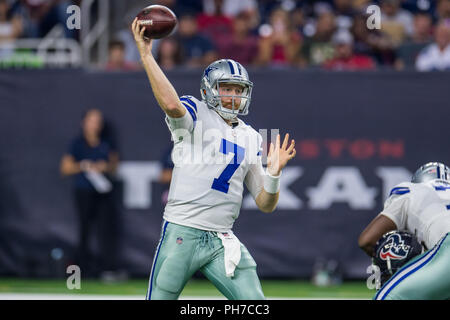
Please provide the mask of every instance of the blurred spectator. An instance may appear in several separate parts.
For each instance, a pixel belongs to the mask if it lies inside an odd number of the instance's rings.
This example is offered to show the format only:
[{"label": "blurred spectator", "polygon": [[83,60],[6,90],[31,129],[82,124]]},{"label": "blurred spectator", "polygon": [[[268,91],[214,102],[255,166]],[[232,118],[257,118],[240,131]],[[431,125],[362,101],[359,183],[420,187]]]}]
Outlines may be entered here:
[{"label": "blurred spectator", "polygon": [[270,19],[270,24],[261,26],[259,32],[260,33],[259,48],[258,64],[262,65],[281,66],[293,65],[297,63],[298,56],[301,48],[302,40],[301,36],[298,31],[293,28],[289,18],[288,12],[280,8],[273,10]]},{"label": "blurred spectator", "polygon": [[381,8],[381,31],[389,35],[393,42],[395,46],[399,45],[408,37],[412,36],[414,29],[413,21],[413,17],[411,13],[401,8],[400,5],[401,0],[380,0]]},{"label": "blurred spectator", "polygon": [[[102,112],[97,109],[90,109],[83,115],[81,134],[72,140],[68,149],[61,159],[60,172],[65,176],[72,176],[74,184],[73,189],[74,201],[79,221],[79,242],[75,257],[76,263],[81,269],[84,276],[93,277],[100,275],[104,271],[109,272],[118,270],[118,256],[120,229],[119,217],[114,198],[114,177],[119,161],[118,153],[109,140],[101,134],[104,127],[104,120]],[[97,229],[99,231],[97,239],[100,246],[99,255],[95,255],[90,245]]]},{"label": "blurred spectator", "polygon": [[401,4],[403,9],[405,9],[410,12],[414,14],[419,13],[426,13],[431,14],[435,9],[436,0],[402,0]]},{"label": "blurred spectator", "polygon": [[411,38],[404,43],[397,49],[396,54],[397,59],[395,63],[395,66],[397,70],[414,68],[416,59],[421,50],[425,47],[432,42],[432,18],[430,14],[424,13],[417,13],[414,17],[414,32]]},{"label": "blurred spectator", "polygon": [[346,29],[339,30],[333,35],[332,42],[334,46],[334,58],[327,61],[323,64],[324,68],[328,70],[341,71],[347,71],[370,70],[375,69],[375,64],[371,57],[365,55],[355,54],[353,50],[353,37],[351,33]]},{"label": "blurred spectator", "polygon": [[435,17],[436,20],[439,21],[443,19],[449,19],[450,17],[450,0],[437,0],[437,3]]},{"label": "blurred spectator", "polygon": [[176,6],[177,0],[153,0],[151,4],[160,5],[167,7],[173,11],[174,10]]},{"label": "blurred spectator", "polygon": [[[124,55],[125,55],[124,59],[129,62],[137,64],[141,63],[140,62],[140,58],[138,50],[136,46],[136,44],[128,27],[119,31],[118,31],[114,37],[116,39],[124,44]],[[155,51],[156,49],[159,41],[155,41],[153,44]]]},{"label": "blurred spectator", "polygon": [[311,66],[317,66],[334,57],[334,47],[331,41],[333,35],[336,29],[335,16],[331,11],[321,11],[319,15],[313,31],[312,36],[305,38],[304,44],[302,50],[302,65],[307,64]]},{"label": "blurred spectator", "polygon": [[373,57],[379,65],[387,65],[389,66],[394,64],[395,58],[394,44],[388,35],[385,34],[376,29],[370,30],[366,26],[367,17],[366,15],[360,14],[354,18],[352,27],[350,29],[354,39],[354,51],[358,54],[369,55]]},{"label": "blurred spectator", "polygon": [[10,12],[11,7],[8,0],[0,0],[0,43],[2,42],[14,40],[18,38],[21,34],[23,29],[22,19],[18,15],[14,15]]},{"label": "blurred spectator", "polygon": [[345,28],[349,29],[351,27],[352,23],[354,17],[357,13],[353,6],[353,0],[334,0],[333,2],[334,6],[334,10],[336,18],[336,22],[337,28],[341,29]]},{"label": "blurred spectator", "polygon": [[219,58],[229,58],[237,61],[244,65],[248,65],[253,64],[258,54],[258,38],[250,33],[251,26],[250,23],[250,17],[246,12],[242,12],[234,18],[233,25],[233,33],[228,37],[224,38],[218,42],[218,46]]},{"label": "blurred spectator", "polygon": [[[248,15],[250,27],[252,29],[257,27],[260,20],[259,15],[258,2],[255,0],[223,0],[221,5],[222,9],[222,14],[230,18],[234,18],[241,13],[244,12]],[[203,0],[203,12],[207,15],[212,16],[217,12],[217,8],[216,8],[218,1],[214,0]]]},{"label": "blurred spectator", "polygon": [[306,22],[305,12],[301,6],[294,8],[290,13],[290,20],[292,24],[292,27],[299,32],[299,34],[303,35]]},{"label": "blurred spectator", "polygon": [[222,6],[222,13],[227,16],[232,18],[236,16],[242,12],[246,12],[250,16],[252,15],[251,12],[258,11],[258,3],[254,0],[242,0],[238,1],[232,0],[224,0],[219,2],[215,0],[203,0],[203,12],[208,15],[213,15],[217,10],[217,6]]},{"label": "blurred spectator", "polygon": [[176,0],[174,11],[178,16],[180,16],[184,14],[189,12],[197,14],[201,13],[203,10],[203,5],[201,1],[197,0]]},{"label": "blurred spectator", "polygon": [[168,37],[160,40],[156,56],[156,60],[161,68],[168,70],[172,69],[182,64],[183,60],[183,55],[180,43],[176,38],[172,37]]},{"label": "blurred spectator", "polygon": [[216,60],[217,54],[215,47],[208,37],[198,32],[198,28],[197,21],[192,14],[186,14],[180,17],[179,16],[178,31],[178,39],[180,42],[184,55],[184,63],[190,67],[201,67],[206,66]]},{"label": "blurred spectator", "polygon": [[221,38],[228,37],[232,32],[232,18],[225,15],[223,11],[223,0],[210,0],[214,2],[214,7],[215,11],[211,12],[203,12],[197,16],[198,27],[200,31],[207,35],[216,45],[216,41],[220,41]]},{"label": "blurred spectator", "polygon": [[450,70],[450,19],[447,19],[440,22],[437,26],[435,30],[435,42],[422,49],[416,61],[416,69],[420,71],[430,71],[437,70],[441,71],[446,70]]},{"label": "blurred spectator", "polygon": [[15,12],[21,15],[24,21],[24,32],[26,37],[33,38],[42,38],[58,24],[60,24],[63,28],[65,37],[70,38],[77,38],[77,29],[72,30],[68,29],[66,25],[68,15],[66,11],[68,6],[72,5],[72,1],[66,0],[19,0],[15,8]]},{"label": "blurred spectator", "polygon": [[368,5],[372,4],[374,2],[371,0],[353,0],[353,7],[360,12],[360,13],[366,9]]},{"label": "blurred spectator", "polygon": [[14,53],[14,49],[10,46],[14,40],[18,38],[21,34],[23,29],[22,20],[19,16],[11,14],[10,10],[11,8],[8,0],[0,0],[0,59],[4,59],[10,56]]},{"label": "blurred spectator", "polygon": [[109,52],[108,61],[105,67],[105,70],[110,71],[134,71],[139,69],[139,65],[132,62],[125,61],[125,44],[121,41],[115,40],[110,42],[109,47]]}]

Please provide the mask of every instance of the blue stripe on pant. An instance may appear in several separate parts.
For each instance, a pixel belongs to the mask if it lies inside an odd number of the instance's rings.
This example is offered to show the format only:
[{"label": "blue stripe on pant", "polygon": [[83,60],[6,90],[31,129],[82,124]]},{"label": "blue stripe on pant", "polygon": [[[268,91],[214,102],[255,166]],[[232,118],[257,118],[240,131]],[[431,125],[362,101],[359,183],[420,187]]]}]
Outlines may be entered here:
[{"label": "blue stripe on pant", "polygon": [[153,281],[154,271],[158,257],[161,246],[163,242],[167,227],[167,226],[169,222],[165,221],[163,227],[162,235],[159,243],[155,257],[153,262],[152,267],[149,283],[149,288],[147,294],[146,300],[150,300],[152,291]]}]

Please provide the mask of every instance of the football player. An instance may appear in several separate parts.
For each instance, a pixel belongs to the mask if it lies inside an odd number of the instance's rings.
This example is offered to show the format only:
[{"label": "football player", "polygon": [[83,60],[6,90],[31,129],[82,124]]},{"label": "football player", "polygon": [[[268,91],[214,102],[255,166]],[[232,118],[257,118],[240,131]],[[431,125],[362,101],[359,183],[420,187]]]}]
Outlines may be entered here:
[{"label": "football player", "polygon": [[[377,259],[389,256],[391,260],[401,259],[404,263],[377,292],[374,298],[378,300],[393,299],[450,299],[450,278],[448,274],[450,266],[450,168],[441,163],[431,162],[420,167],[413,176],[411,182],[403,182],[392,189],[382,211],[365,229],[361,234],[358,241],[360,247],[370,256]],[[390,230],[404,230],[415,236],[426,251],[408,260],[410,245],[405,246],[405,242],[399,237],[390,240],[385,252],[381,252],[379,245],[375,253],[375,245],[378,239]]]},{"label": "football player", "polygon": [[278,202],[281,171],[295,155],[295,142],[286,135],[282,143],[278,134],[275,144],[271,143],[267,159],[267,167],[265,172],[261,160],[262,136],[238,117],[248,113],[253,85],[245,68],[239,63],[229,59],[218,60],[207,67],[201,80],[201,101],[192,96],[179,96],[156,62],[151,53],[152,41],[143,38],[143,30],[135,19],[131,27],[156,100],[166,115],[165,120],[171,132],[174,145],[172,156],[175,165],[171,182],[167,204],[164,211],[161,235],[152,264],[147,295],[147,299],[177,299],[187,282],[198,269],[229,299],[264,299],[254,260],[246,248],[232,232],[233,224],[239,214],[245,182],[260,211],[273,212]]}]

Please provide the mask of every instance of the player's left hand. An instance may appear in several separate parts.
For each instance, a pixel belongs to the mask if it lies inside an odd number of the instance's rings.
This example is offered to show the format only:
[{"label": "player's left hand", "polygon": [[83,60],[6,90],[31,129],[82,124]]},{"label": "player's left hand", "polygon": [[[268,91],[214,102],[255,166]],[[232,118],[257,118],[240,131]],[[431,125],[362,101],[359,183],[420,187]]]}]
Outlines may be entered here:
[{"label": "player's left hand", "polygon": [[276,138],[275,146],[272,142],[270,145],[269,152],[267,160],[267,169],[270,175],[277,176],[279,175],[281,171],[286,165],[288,161],[295,157],[296,153],[295,146],[295,142],[293,139],[288,147],[289,138],[289,134],[286,134],[283,143],[280,148],[280,135],[278,134]]}]

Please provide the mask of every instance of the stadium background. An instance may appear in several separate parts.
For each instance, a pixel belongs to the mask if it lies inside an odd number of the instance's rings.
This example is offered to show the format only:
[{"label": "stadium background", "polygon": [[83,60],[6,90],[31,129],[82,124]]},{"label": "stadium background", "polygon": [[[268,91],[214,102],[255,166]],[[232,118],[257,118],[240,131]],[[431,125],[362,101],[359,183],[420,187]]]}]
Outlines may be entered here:
[{"label": "stadium background", "polygon": [[[370,260],[357,246],[357,237],[364,227],[380,210],[389,191],[396,183],[406,180],[419,165],[429,161],[447,162],[449,154],[443,141],[447,124],[450,74],[444,71],[418,72],[413,64],[408,65],[401,49],[415,39],[414,30],[382,52],[377,49],[356,53],[370,58],[373,63],[347,65],[338,59],[335,64],[316,61],[310,49],[315,42],[313,29],[325,15],[334,18],[327,40],[320,39],[329,49],[348,42],[352,24],[368,2],[351,0],[352,10],[343,11],[341,1],[243,1],[248,5],[245,16],[249,23],[249,33],[256,44],[246,66],[255,85],[250,114],[244,120],[257,129],[279,129],[281,133],[288,132],[297,142],[297,156],[284,171],[281,196],[277,212],[269,216],[256,210],[247,195],[234,230],[258,262],[258,272],[270,296],[321,297],[310,281],[318,285],[317,274],[327,274],[332,291],[326,291],[326,296],[350,298],[370,296],[371,292],[364,285]],[[0,107],[0,175],[0,292],[15,292],[73,293],[65,288],[66,266],[71,263],[77,243],[77,225],[71,195],[71,180],[60,176],[59,163],[71,138],[79,132],[80,119],[87,108],[98,108],[103,112],[120,155],[116,197],[122,227],[120,257],[120,268],[131,281],[121,279],[117,288],[100,288],[106,279],[92,279],[86,282],[89,293],[139,294],[144,288],[160,233],[165,185],[157,181],[170,145],[170,137],[161,112],[152,95],[146,77],[134,57],[125,25],[143,7],[155,1],[120,1],[80,1],[82,18],[81,31],[70,32],[55,18],[49,32],[40,34],[46,28],[32,27],[27,18],[27,1],[10,1],[8,20],[21,15],[24,28],[15,39],[1,40]],[[173,8],[178,17],[195,16],[203,38],[190,42],[177,31],[172,37],[155,44],[155,51],[167,74],[180,95],[191,94],[198,97],[199,82],[203,67],[212,59],[222,57],[223,49],[235,45],[226,41],[233,38],[231,24],[234,16],[208,18],[208,1],[159,1]],[[294,48],[281,47],[275,43],[270,60],[262,53],[268,45],[266,41],[276,29],[270,17],[279,5],[287,15],[303,14],[303,23],[291,28]],[[402,1],[402,13],[415,17],[428,16],[431,22],[428,41],[421,44],[420,49],[433,42],[434,31],[439,22],[448,17],[447,1],[431,1],[427,7],[423,1]],[[187,289],[191,295],[216,295],[195,279]],[[184,49],[165,59],[161,50],[166,40]],[[82,27],[107,21],[106,28],[97,34],[84,31]],[[395,37],[388,29],[375,32],[382,38]],[[65,9],[69,3],[61,0],[52,6]],[[95,240],[91,244],[94,251],[99,249]]]}]

